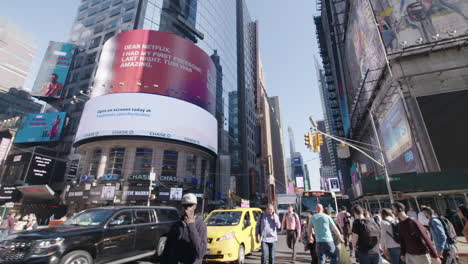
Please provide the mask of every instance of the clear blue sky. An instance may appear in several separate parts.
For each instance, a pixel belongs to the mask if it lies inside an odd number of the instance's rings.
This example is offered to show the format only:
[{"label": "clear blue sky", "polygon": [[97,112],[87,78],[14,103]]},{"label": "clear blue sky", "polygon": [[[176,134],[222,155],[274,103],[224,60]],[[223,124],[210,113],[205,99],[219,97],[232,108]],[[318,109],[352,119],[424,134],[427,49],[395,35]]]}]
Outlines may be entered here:
[{"label": "clear blue sky", "polygon": [[[308,151],[304,145],[303,136],[309,127],[308,116],[312,114],[317,119],[321,119],[323,115],[313,59],[318,53],[313,16],[318,13],[315,8],[315,0],[296,0],[292,1],[276,0],[246,0],[252,17],[259,20],[260,34],[260,48],[266,80],[268,94],[280,96],[282,111],[283,133],[285,145],[285,154],[289,155],[287,127],[291,126],[294,130],[296,142],[296,150],[302,152],[303,158],[309,166],[310,172],[313,178],[312,186],[315,190],[319,188],[319,162],[316,155]],[[37,41],[38,53],[31,70],[30,76],[25,84],[25,88],[31,87],[49,40],[60,41],[67,41],[73,20],[80,1],[76,0],[19,0],[7,1],[0,1],[0,14],[32,35]],[[223,1],[235,1],[233,0],[219,0]]]}]

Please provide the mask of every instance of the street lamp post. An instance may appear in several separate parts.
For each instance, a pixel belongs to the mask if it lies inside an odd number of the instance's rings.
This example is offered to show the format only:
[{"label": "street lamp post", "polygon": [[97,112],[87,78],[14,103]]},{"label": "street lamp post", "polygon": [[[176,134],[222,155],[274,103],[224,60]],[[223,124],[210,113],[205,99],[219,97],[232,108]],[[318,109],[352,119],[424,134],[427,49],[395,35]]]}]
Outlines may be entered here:
[{"label": "street lamp post", "polygon": [[311,115],[309,119],[312,125],[312,129],[316,132],[346,145],[358,151],[380,166],[384,169],[386,185],[390,201],[393,205],[394,200],[387,168],[385,161],[383,152],[377,132],[371,111],[369,110],[372,125],[375,135],[377,142],[377,146],[381,156],[381,161],[378,161],[372,157],[364,151],[358,147],[348,142],[336,137],[319,130],[318,131],[317,124]]}]

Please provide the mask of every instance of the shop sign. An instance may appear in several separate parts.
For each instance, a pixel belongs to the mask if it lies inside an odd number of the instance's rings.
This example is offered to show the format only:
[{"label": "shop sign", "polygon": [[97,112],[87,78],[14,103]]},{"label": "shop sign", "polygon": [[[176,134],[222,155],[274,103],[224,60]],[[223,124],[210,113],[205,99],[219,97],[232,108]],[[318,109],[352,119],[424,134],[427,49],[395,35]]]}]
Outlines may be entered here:
[{"label": "shop sign", "polygon": [[81,181],[83,182],[95,180],[96,177],[93,175],[84,175],[81,177]]},{"label": "shop sign", "polygon": [[128,190],[126,194],[128,195],[126,196],[144,196],[146,197],[150,195],[149,191],[133,190]]},{"label": "shop sign", "polygon": [[183,179],[181,178],[179,178],[175,176],[160,176],[159,179],[160,181],[167,182],[183,182]]},{"label": "shop sign", "polygon": [[148,181],[150,180],[150,176],[147,174],[132,174],[128,176],[128,180],[137,181]]},{"label": "shop sign", "polygon": [[79,197],[83,196],[83,191],[77,191],[75,192],[69,192],[68,195],[70,197]]},{"label": "shop sign", "polygon": [[171,194],[168,192],[159,192],[159,196],[168,196]]},{"label": "shop sign", "polygon": [[208,204],[211,205],[220,205],[225,204],[225,201],[223,200],[208,200]]},{"label": "shop sign", "polygon": [[148,187],[130,187],[124,192],[127,201],[145,200],[149,199],[150,193],[150,191]]},{"label": "shop sign", "polygon": [[2,186],[0,189],[0,200],[8,200],[12,199],[13,192],[16,190],[16,187],[12,186]]},{"label": "shop sign", "polygon": [[121,175],[119,174],[114,174],[110,173],[108,174],[104,174],[102,178],[101,177],[101,181],[116,181],[120,179]]}]

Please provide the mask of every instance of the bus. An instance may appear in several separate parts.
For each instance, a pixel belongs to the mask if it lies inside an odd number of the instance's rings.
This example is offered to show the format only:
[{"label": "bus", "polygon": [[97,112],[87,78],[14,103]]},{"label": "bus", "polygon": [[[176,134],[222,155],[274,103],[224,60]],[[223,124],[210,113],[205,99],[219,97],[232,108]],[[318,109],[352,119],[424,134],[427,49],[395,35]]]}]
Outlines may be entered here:
[{"label": "bus", "polygon": [[322,191],[306,191],[301,194],[300,203],[300,211],[302,215],[308,212],[316,212],[316,205],[320,203],[325,208],[330,208],[332,213],[333,218],[334,216],[335,218],[338,212],[337,200],[334,192]]}]

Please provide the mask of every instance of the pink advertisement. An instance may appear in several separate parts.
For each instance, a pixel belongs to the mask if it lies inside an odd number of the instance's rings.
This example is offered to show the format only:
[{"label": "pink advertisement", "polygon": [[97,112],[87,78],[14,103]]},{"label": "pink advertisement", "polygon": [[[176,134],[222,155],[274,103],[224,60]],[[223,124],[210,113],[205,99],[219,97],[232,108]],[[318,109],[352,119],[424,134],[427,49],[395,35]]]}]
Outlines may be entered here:
[{"label": "pink advertisement", "polygon": [[211,58],[202,50],[191,42],[170,33],[147,30],[133,30],[120,33],[107,41],[102,52],[91,97],[114,93],[148,93],[168,96],[192,103],[212,113],[215,111],[215,96],[216,70]]}]

